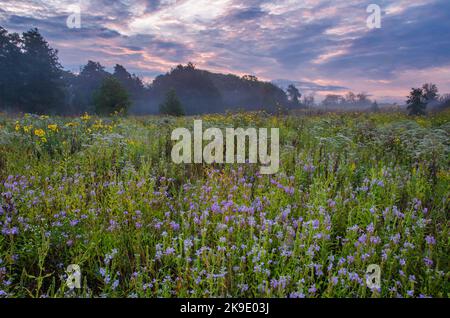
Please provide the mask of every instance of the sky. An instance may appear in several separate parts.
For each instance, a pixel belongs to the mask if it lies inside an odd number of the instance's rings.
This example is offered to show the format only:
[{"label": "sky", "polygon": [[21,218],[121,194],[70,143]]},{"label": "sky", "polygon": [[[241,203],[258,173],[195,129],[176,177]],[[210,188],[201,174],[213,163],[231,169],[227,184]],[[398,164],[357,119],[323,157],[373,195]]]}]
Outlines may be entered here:
[{"label": "sky", "polygon": [[[98,61],[110,69],[117,63],[149,82],[159,74],[165,73],[175,66],[191,61],[199,68],[225,73],[256,75],[260,79],[284,84],[294,82],[303,93],[314,93],[318,99],[329,93],[343,94],[347,91],[366,92],[380,102],[403,102],[412,87],[417,87],[426,82],[437,83],[441,93],[450,93],[450,0],[274,0],[80,0],[0,0],[0,25],[11,32],[23,32],[36,26],[52,46],[59,51],[60,60],[65,69],[76,72],[89,60]],[[366,21],[373,12],[367,12],[367,7],[373,3],[381,7],[381,28],[369,28]],[[80,9],[80,28],[68,28],[67,18],[76,12],[77,5]]]}]

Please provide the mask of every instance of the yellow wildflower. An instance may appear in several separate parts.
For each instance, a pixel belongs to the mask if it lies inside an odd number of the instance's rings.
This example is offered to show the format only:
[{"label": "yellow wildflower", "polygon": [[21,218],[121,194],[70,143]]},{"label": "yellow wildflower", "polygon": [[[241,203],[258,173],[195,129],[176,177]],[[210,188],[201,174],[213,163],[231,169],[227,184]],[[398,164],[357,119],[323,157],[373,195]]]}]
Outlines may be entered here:
[{"label": "yellow wildflower", "polygon": [[48,129],[49,129],[54,132],[57,132],[58,130],[58,125],[56,124],[50,124],[48,125]]},{"label": "yellow wildflower", "polygon": [[28,126],[24,126],[23,129],[25,133],[29,133],[31,130],[33,126],[34,125],[30,125]]},{"label": "yellow wildflower", "polygon": [[67,127],[73,127],[78,126],[78,123],[70,122],[64,125]]},{"label": "yellow wildflower", "polygon": [[35,135],[42,138],[43,137],[45,136],[45,131],[42,129],[36,129],[34,132]]},{"label": "yellow wildflower", "polygon": [[94,126],[93,124],[92,128],[98,130],[103,128],[104,126],[101,119],[97,120],[96,119]]},{"label": "yellow wildflower", "polygon": [[81,115],[81,119],[84,121],[88,121],[91,117],[88,113],[85,113],[82,117]]},{"label": "yellow wildflower", "polygon": [[16,121],[15,130],[18,131],[19,131],[21,127],[19,123],[17,122]]}]

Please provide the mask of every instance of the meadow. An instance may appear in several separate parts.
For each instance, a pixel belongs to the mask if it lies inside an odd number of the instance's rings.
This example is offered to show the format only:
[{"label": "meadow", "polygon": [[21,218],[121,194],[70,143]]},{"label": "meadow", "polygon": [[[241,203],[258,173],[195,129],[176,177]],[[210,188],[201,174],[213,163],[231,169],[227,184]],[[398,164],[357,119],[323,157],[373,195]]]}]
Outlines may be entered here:
[{"label": "meadow", "polygon": [[[15,117],[0,115],[0,297],[449,297],[449,273],[450,113],[431,114],[424,117],[410,117],[401,113],[352,113],[286,116],[255,112],[201,116],[204,127],[280,127],[280,171],[273,175],[259,175],[259,165],[244,164],[222,165],[191,164],[178,166],[171,161],[171,131],[178,127],[192,127],[193,118],[155,117],[96,117],[87,114],[70,118],[27,115]],[[364,273],[371,263],[381,266],[381,288],[368,289]],[[66,283],[68,264],[78,264],[81,269],[81,289],[69,289]]]}]

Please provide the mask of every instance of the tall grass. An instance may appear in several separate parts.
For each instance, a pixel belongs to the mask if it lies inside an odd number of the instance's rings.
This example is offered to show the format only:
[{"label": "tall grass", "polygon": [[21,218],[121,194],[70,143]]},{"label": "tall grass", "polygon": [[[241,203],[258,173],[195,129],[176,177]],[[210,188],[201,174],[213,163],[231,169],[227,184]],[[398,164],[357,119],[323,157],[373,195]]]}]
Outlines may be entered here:
[{"label": "tall grass", "polygon": [[[258,175],[258,165],[175,165],[170,160],[172,128],[193,126],[193,118],[130,117],[97,118],[86,115],[81,118],[54,118],[26,115],[20,118],[0,117],[0,296],[11,297],[407,297],[449,297],[449,236],[448,227],[449,195],[450,113],[444,113],[422,118],[411,118],[399,113],[368,114],[356,113],[297,116],[271,116],[261,113],[202,116],[204,127],[280,127],[281,163],[280,173],[272,176]],[[365,273],[369,264],[379,264],[382,272],[382,288],[370,290],[366,285]],[[66,266],[79,263],[82,274],[82,288],[71,290],[66,286]]]}]

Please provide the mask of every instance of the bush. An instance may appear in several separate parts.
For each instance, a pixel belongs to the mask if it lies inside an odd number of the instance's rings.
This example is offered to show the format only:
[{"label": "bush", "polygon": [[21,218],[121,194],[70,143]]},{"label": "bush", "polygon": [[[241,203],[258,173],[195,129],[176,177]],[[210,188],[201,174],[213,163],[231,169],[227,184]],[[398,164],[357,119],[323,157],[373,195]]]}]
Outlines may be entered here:
[{"label": "bush", "polygon": [[125,114],[131,105],[130,97],[128,93],[118,80],[113,77],[106,77],[103,81],[98,91],[94,92],[94,101],[95,109],[97,114],[109,115],[115,112],[120,112]]},{"label": "bush", "polygon": [[167,93],[165,101],[160,106],[160,113],[163,114],[173,116],[184,116],[185,112],[183,108],[181,103],[176,94],[176,91],[172,89]]}]

